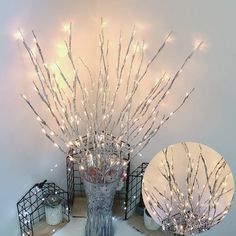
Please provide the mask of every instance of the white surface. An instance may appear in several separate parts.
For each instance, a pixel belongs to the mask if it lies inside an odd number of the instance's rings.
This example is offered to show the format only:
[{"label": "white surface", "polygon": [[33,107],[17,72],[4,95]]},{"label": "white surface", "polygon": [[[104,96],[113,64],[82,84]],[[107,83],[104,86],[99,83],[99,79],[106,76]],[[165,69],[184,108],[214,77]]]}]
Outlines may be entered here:
[{"label": "white surface", "polygon": [[[83,236],[84,234],[84,230],[86,222],[86,219],[82,218],[71,218],[71,220],[67,225],[57,232],[52,235],[57,236],[67,236],[65,235],[74,236],[79,236],[77,235]],[[115,235],[113,236],[127,236],[125,235],[134,236],[139,236],[144,235],[138,232],[127,224],[127,222],[118,220],[117,219],[113,221],[114,225],[114,229]]]},{"label": "white surface", "polygon": [[[110,29],[114,30],[114,37],[118,34],[119,29],[123,28],[124,35],[130,30],[135,22],[137,31],[140,38],[144,38],[148,43],[147,53],[150,56],[166,33],[172,28],[175,32],[175,41],[168,47],[159,63],[152,68],[153,78],[157,76],[156,70],[167,70],[174,71],[191,48],[193,39],[198,37],[206,40],[209,46],[207,51],[196,55],[183,75],[184,79],[175,88],[178,94],[186,91],[190,88],[197,87],[194,95],[185,106],[162,130],[149,146],[143,154],[144,161],[150,160],[153,156],[165,146],[182,141],[195,141],[209,145],[223,155],[236,176],[235,142],[236,138],[236,108],[235,104],[236,98],[235,60],[236,56],[236,23],[236,1],[204,0],[193,1],[185,0],[118,0],[69,0],[42,0],[38,1],[22,0],[0,0],[0,130],[0,145],[1,151],[0,184],[1,188],[0,201],[0,235],[19,236],[16,208],[16,203],[20,198],[33,184],[46,178],[61,185],[65,184],[65,169],[63,155],[55,149],[42,135],[37,122],[19,96],[22,91],[30,95],[33,90],[31,84],[30,71],[22,59],[16,43],[11,37],[17,28],[22,26],[30,35],[30,29],[35,29],[45,49],[48,53],[54,50],[62,32],[60,31],[61,23],[72,19],[79,34],[76,38],[78,46],[84,50],[95,43],[91,40],[97,37],[92,29],[95,23],[94,19],[102,16],[109,21]],[[207,236],[236,235],[235,219],[236,215],[236,204],[223,222],[210,231],[203,234]],[[143,160],[136,159],[135,166]],[[170,105],[174,104],[174,96]],[[58,164],[57,168],[53,167]],[[54,168],[53,172],[49,171]]]}]

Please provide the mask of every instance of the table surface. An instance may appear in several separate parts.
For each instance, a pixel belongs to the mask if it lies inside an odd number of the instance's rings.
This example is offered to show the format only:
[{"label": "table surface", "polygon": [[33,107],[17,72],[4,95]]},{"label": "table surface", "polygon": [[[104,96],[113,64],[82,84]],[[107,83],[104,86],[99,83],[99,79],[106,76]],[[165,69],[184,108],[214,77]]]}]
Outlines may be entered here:
[{"label": "table surface", "polygon": [[[34,226],[34,234],[37,236],[63,236],[68,235],[73,236],[84,235],[84,230],[86,222],[86,198],[75,198],[72,211],[72,215],[69,223],[64,221],[59,225],[55,226],[51,226],[47,225],[45,221],[41,221]],[[123,235],[136,236],[144,235],[151,236],[171,236],[172,234],[163,233],[160,229],[156,231],[150,231],[145,228],[143,220],[143,217],[135,213],[126,221],[119,218],[119,217],[123,216],[123,212],[119,208],[113,208],[113,213],[116,217],[113,218],[113,223],[115,234],[114,236],[125,236]],[[121,204],[114,204],[118,206]]]}]

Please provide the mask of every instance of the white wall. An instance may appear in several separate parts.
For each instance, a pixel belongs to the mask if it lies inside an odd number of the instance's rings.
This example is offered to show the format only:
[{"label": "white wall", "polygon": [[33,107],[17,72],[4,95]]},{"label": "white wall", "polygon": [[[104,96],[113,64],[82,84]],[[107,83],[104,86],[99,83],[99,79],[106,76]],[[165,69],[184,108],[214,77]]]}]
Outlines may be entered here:
[{"label": "white wall", "polygon": [[[113,30],[123,28],[126,33],[136,23],[138,34],[149,42],[148,54],[158,46],[157,42],[172,28],[175,32],[175,41],[166,52],[160,65],[165,67],[169,65],[171,71],[180,64],[181,60],[191,48],[193,39],[197,37],[206,40],[208,47],[206,51],[195,56],[191,64],[184,73],[184,78],[175,89],[179,94],[184,88],[184,92],[193,86],[197,88],[195,94],[182,110],[163,129],[143,154],[145,160],[149,160],[164,146],[184,140],[201,142],[214,148],[224,156],[236,177],[236,159],[234,155],[235,151],[236,129],[235,123],[236,113],[235,73],[236,39],[235,14],[236,2],[232,0],[224,1],[210,0],[206,1],[202,0],[195,1],[183,0],[174,1],[168,0],[163,1],[159,0],[100,0],[74,1],[50,0],[33,1],[1,0],[0,5],[0,105],[1,110],[0,127],[1,168],[0,175],[1,190],[0,199],[0,235],[7,235],[12,236],[19,235],[16,210],[16,203],[22,194],[36,182],[46,178],[63,186],[65,183],[63,155],[52,147],[39,131],[37,123],[25,105],[19,97],[20,91],[31,93],[28,66],[23,62],[21,52],[16,43],[12,38],[12,34],[18,27],[22,26],[29,31],[33,28],[38,32],[45,46],[50,51],[62,22],[73,19],[78,31],[84,34],[92,35],[95,22],[101,15],[108,21]],[[236,216],[236,205],[234,205],[228,216],[222,223],[203,235],[235,235],[236,229],[234,220]],[[49,170],[57,163],[58,167],[53,172]],[[137,165],[142,160],[136,160]],[[158,65],[155,69],[159,69]]]}]

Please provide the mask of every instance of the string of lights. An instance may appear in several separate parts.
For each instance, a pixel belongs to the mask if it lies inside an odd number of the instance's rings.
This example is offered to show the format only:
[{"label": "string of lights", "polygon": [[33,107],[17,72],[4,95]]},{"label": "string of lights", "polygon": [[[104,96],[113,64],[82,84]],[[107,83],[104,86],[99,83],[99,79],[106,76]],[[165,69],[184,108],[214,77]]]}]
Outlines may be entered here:
[{"label": "string of lights", "polygon": [[172,232],[178,235],[185,235],[196,234],[208,230],[222,220],[228,212],[231,206],[234,190],[232,185],[226,183],[232,178],[232,174],[222,156],[214,165],[209,166],[207,163],[207,158],[211,158],[204,155],[202,145],[198,144],[199,152],[194,157],[190,152],[187,143],[182,143],[182,146],[185,151],[185,157],[187,165],[187,170],[182,169],[183,176],[182,176],[181,180],[177,177],[176,170],[178,156],[173,151],[173,145],[163,150],[163,156],[164,156],[160,162],[162,165],[157,167],[157,171],[167,187],[165,190],[156,187],[151,182],[144,177],[143,184],[143,194],[145,203],[148,207],[152,216],[161,224],[163,230]]},{"label": "string of lights", "polygon": [[[140,153],[161,128],[185,103],[194,90],[187,92],[177,107],[168,114],[163,114],[160,108],[161,103],[165,100],[185,67],[195,52],[203,46],[203,42],[198,43],[193,50],[186,58],[175,74],[171,77],[164,73],[148,92],[144,98],[140,100],[139,92],[148,76],[149,69],[172,39],[172,31],[167,35],[161,45],[148,62],[145,58],[145,52],[146,44],[135,39],[136,32],[134,27],[126,48],[123,46],[121,33],[118,42],[117,58],[114,72],[112,69],[114,64],[110,57],[110,45],[104,34],[104,23],[102,19],[99,37],[99,69],[96,76],[82,58],[76,59],[73,54],[72,35],[72,24],[66,24],[62,27],[69,36],[65,43],[68,61],[71,67],[72,76],[66,75],[65,68],[57,63],[53,66],[57,73],[48,66],[36,34],[32,32],[36,51],[30,47],[21,29],[14,36],[22,42],[30,58],[36,74],[36,78],[33,82],[34,89],[41,102],[46,109],[45,113],[40,113],[38,108],[23,93],[21,96],[29,106],[37,118],[43,133],[53,145],[67,155],[70,153],[73,158],[84,157],[80,159],[81,163],[80,170],[91,174],[91,168],[95,169],[96,177],[100,176],[98,181],[107,181],[106,177],[112,173],[122,172],[122,168],[127,164],[122,158],[130,154],[132,158],[142,155]],[[89,81],[80,76],[78,65],[79,61],[88,73]],[[59,83],[59,79],[63,81],[64,87]]]}]

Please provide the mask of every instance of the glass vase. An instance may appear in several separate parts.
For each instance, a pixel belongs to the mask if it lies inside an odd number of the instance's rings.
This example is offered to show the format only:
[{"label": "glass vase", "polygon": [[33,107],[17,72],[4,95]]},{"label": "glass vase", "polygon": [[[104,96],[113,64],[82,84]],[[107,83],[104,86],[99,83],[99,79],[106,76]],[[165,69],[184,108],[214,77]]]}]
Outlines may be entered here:
[{"label": "glass vase", "polygon": [[118,186],[119,179],[112,182],[100,183],[95,183],[87,181],[85,178],[82,178],[84,185],[87,198],[87,220],[85,230],[85,236],[113,236],[114,232],[112,224],[112,210],[113,202],[116,190]]}]

